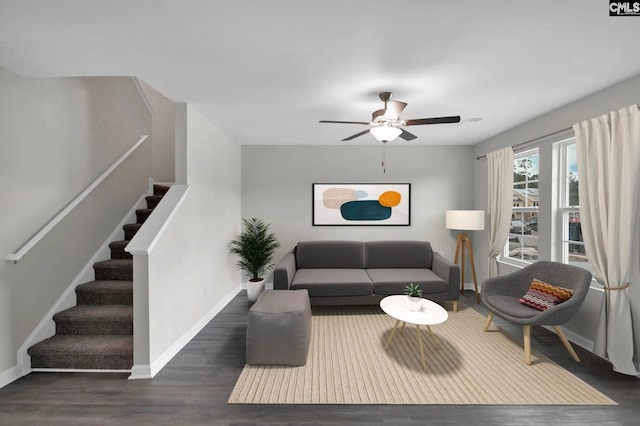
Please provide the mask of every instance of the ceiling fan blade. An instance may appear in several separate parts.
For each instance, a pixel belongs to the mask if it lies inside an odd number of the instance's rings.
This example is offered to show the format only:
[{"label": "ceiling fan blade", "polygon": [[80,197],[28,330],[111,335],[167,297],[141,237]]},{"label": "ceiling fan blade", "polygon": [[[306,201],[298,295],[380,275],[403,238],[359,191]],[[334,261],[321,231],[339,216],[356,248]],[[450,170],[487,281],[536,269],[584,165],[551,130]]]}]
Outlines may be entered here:
[{"label": "ceiling fan blade", "polygon": [[438,117],[418,119],[405,120],[404,125],[409,126],[414,125],[437,124],[460,123],[460,116],[448,116],[446,117]]},{"label": "ceiling fan blade", "polygon": [[387,102],[387,106],[384,115],[385,118],[391,120],[397,120],[404,109],[407,105],[407,103],[392,100]]},{"label": "ceiling fan blade", "polygon": [[406,141],[409,141],[417,138],[418,137],[409,132],[401,128],[402,132],[399,137],[400,137]]},{"label": "ceiling fan blade", "polygon": [[370,130],[368,129],[353,135],[346,138],[342,139],[342,141],[348,141],[356,138],[365,134],[369,133]]},{"label": "ceiling fan blade", "polygon": [[324,120],[320,120],[319,123],[328,123],[347,124],[355,124],[368,125],[371,123],[367,122],[363,122],[347,121],[342,121]]}]

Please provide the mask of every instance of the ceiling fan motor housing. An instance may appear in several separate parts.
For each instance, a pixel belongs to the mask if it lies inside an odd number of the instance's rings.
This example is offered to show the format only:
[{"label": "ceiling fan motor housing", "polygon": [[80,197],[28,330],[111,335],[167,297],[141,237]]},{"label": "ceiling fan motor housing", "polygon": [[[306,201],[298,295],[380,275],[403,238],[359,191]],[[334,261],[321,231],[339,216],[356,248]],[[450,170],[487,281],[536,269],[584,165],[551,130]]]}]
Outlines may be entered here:
[{"label": "ceiling fan motor housing", "polygon": [[386,102],[390,100],[392,97],[392,92],[381,92],[380,94],[379,92],[379,97],[382,101]]}]

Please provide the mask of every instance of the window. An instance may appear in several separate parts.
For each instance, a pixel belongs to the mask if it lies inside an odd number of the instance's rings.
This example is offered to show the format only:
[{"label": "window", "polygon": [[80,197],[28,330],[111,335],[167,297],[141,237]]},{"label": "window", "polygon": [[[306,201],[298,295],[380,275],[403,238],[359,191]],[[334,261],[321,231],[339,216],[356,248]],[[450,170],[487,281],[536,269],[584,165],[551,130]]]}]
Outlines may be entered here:
[{"label": "window", "polygon": [[564,141],[560,142],[560,159],[559,164],[561,168],[559,175],[560,177],[560,199],[558,212],[559,220],[562,224],[559,228],[560,236],[556,239],[561,242],[561,262],[571,264],[585,268],[590,269],[585,253],[585,249],[582,235],[579,208],[579,177],[577,167],[576,148],[575,139],[571,138]]},{"label": "window", "polygon": [[513,183],[513,202],[512,215],[508,241],[502,258],[532,263],[538,259],[538,234],[539,182],[538,178],[539,154],[537,149],[520,153],[514,156]]}]

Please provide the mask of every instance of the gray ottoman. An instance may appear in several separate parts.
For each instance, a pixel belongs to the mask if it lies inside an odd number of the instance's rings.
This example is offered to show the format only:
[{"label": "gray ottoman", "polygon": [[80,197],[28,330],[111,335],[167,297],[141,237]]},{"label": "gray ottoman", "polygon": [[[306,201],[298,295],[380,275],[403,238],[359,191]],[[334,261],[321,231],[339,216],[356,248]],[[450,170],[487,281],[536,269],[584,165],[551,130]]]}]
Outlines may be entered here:
[{"label": "gray ottoman", "polygon": [[249,313],[246,341],[246,363],[251,364],[300,366],[305,364],[310,344],[311,334],[311,309],[307,289],[301,290],[264,290],[254,305],[250,308]]}]

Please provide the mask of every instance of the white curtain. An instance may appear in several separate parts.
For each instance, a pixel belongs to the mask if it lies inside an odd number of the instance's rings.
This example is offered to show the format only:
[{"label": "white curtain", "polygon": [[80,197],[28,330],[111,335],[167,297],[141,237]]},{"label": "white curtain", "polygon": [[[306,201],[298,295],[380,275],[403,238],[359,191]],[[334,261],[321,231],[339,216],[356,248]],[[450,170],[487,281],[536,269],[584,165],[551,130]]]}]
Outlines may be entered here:
[{"label": "white curtain", "polygon": [[513,151],[512,147],[505,147],[505,148],[492,152],[487,155],[488,163],[488,203],[489,225],[489,277],[494,277],[498,275],[498,265],[497,258],[502,252],[508,238],[512,212],[513,196]]},{"label": "white curtain", "polygon": [[599,355],[609,359],[615,371],[630,375],[639,375],[639,366],[633,362],[635,347],[631,309],[628,291],[631,262],[639,260],[632,258],[634,228],[637,224],[638,198],[640,187],[640,110],[634,105],[575,125],[579,186],[580,219],[586,254],[596,279],[605,287],[594,351]]}]

